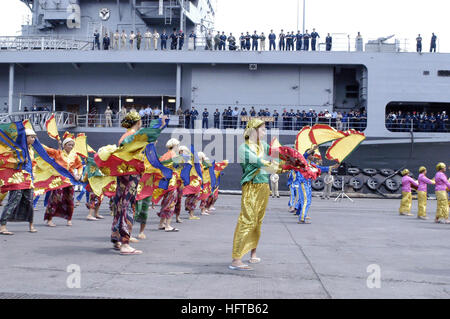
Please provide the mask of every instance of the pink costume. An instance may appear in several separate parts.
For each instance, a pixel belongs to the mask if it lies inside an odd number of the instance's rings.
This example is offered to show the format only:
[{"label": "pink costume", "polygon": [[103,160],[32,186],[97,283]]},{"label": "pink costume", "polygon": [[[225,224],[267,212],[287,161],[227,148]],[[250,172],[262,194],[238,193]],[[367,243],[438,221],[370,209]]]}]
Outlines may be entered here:
[{"label": "pink costume", "polygon": [[402,179],[402,192],[411,192],[411,185],[413,185],[417,188],[419,186],[417,182],[409,176],[408,175],[404,175]]},{"label": "pink costume", "polygon": [[419,184],[418,187],[418,191],[428,192],[427,191],[427,185],[430,184],[430,185],[434,183],[423,174],[420,174],[418,180]]}]

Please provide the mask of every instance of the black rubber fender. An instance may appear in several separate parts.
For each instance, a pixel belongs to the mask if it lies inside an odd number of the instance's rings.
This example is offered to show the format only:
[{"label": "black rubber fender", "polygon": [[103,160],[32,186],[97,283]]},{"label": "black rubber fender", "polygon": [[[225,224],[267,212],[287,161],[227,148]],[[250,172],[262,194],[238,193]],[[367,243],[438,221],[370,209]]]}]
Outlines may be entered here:
[{"label": "black rubber fender", "polygon": [[332,187],[337,190],[342,190],[342,181],[344,184],[345,186],[345,177],[343,181],[343,176],[336,176],[334,179]]},{"label": "black rubber fender", "polygon": [[356,191],[361,190],[364,185],[363,179],[359,177],[355,176],[351,178],[349,182],[349,185]]},{"label": "black rubber fender", "polygon": [[398,182],[393,178],[389,178],[384,182],[385,188],[392,192],[396,192],[400,187],[401,186],[399,182]]},{"label": "black rubber fender", "polygon": [[381,175],[385,176],[386,177],[393,175],[395,172],[394,170],[385,168],[386,169],[381,169],[380,171]]},{"label": "black rubber fender", "polygon": [[316,191],[320,191],[324,189],[324,182],[322,178],[323,177],[318,177],[317,179],[312,181],[311,184],[312,188]]},{"label": "black rubber fender", "polygon": [[367,179],[366,184],[368,188],[372,191],[376,191],[380,185],[380,181],[379,179],[374,177],[371,177]]},{"label": "black rubber fender", "polygon": [[350,167],[352,168],[348,168],[347,171],[348,174],[351,175],[355,176],[356,175],[360,174],[360,172],[361,172],[359,168],[355,167]]},{"label": "black rubber fender", "polygon": [[365,175],[369,176],[373,176],[377,174],[377,170],[372,168],[365,168],[362,171]]}]

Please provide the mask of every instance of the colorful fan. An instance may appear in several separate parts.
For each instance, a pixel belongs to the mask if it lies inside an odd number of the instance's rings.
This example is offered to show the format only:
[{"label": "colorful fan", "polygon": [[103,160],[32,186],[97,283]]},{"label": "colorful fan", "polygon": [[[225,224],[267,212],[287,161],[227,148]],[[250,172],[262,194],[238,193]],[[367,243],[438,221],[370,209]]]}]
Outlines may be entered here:
[{"label": "colorful fan", "polygon": [[346,136],[343,131],[338,131],[328,125],[320,124],[315,124],[310,130],[309,135],[310,139],[313,144],[320,145],[342,138]]},{"label": "colorful fan", "polygon": [[60,139],[54,114],[52,114],[52,116],[47,120],[45,124],[47,131],[49,137],[51,138],[59,141]]},{"label": "colorful fan", "polygon": [[327,159],[336,161],[341,164],[366,138],[364,134],[355,130],[350,130],[345,132],[344,131],[345,137],[335,141],[330,147],[327,151],[326,156]]}]

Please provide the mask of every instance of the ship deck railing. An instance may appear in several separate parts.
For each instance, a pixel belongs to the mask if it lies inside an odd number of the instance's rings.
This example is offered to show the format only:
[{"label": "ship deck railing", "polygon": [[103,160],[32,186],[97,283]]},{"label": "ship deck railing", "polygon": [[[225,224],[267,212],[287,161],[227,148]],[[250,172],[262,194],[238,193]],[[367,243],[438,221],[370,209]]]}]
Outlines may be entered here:
[{"label": "ship deck railing", "polygon": [[[278,129],[281,131],[297,131],[306,126],[312,126],[316,124],[326,124],[338,130],[344,130],[355,129],[361,131],[365,131],[367,124],[366,119],[343,121],[339,122],[334,119],[328,119],[322,118],[297,120],[293,118],[292,122],[286,120],[283,125],[281,114],[276,123],[272,117],[261,117],[268,121],[267,128],[272,129]],[[121,128],[120,124],[123,117],[122,113],[116,113],[110,117],[110,121],[104,114],[85,114],[77,115],[77,127],[96,128]],[[201,115],[192,123],[189,117],[189,125],[187,118],[183,115],[169,115],[169,127],[175,128],[194,129],[200,129],[204,127]],[[221,117],[217,126],[212,116],[208,117],[208,128],[228,129],[243,129],[246,122],[242,121],[240,115],[237,119],[225,120]],[[146,127],[149,125],[152,119],[157,118],[154,116],[142,116],[142,125]]]},{"label": "ship deck railing", "polygon": [[385,126],[386,124],[386,129],[392,132],[411,132],[418,133],[422,132],[433,133],[450,133],[450,124],[448,121],[444,121],[440,122],[436,121],[434,123],[428,122],[422,122],[413,120],[400,122],[396,121],[392,121],[386,118]]},{"label": "ship deck railing", "polygon": [[46,122],[54,113],[56,122],[58,129],[66,129],[75,128],[77,125],[76,119],[77,115],[73,113],[63,111],[59,112],[35,111],[28,112],[18,112],[9,114],[7,113],[0,113],[0,124],[22,121],[28,120],[33,126],[36,131],[46,131]]},{"label": "ship deck railing", "polygon": [[52,37],[46,36],[39,37],[27,36],[2,36],[0,39],[0,50],[7,51],[28,51],[39,50],[43,51],[48,50],[79,50],[77,51],[92,50],[92,43],[88,41],[79,40],[73,39]]},{"label": "ship deck railing", "polygon": [[[52,36],[47,35],[43,36],[0,36],[0,50],[7,51],[66,50],[76,50],[80,51],[93,50],[93,39],[87,39],[83,40],[72,38],[66,38],[58,36]],[[374,52],[416,52],[415,42],[408,39],[393,39],[388,42],[383,43],[377,39],[370,38],[362,40],[366,43],[357,46],[355,38],[346,33],[333,33],[332,52],[362,52],[367,51]],[[196,50],[200,50],[204,51],[206,47],[206,37],[202,34],[198,34],[196,40]],[[317,40],[316,51],[326,51],[325,34]],[[236,51],[241,51],[240,46],[239,35],[235,34],[236,42]],[[189,50],[189,34],[186,34],[185,46],[182,50]],[[265,46],[265,51],[269,51],[269,41],[266,37]],[[276,44],[276,51],[279,51],[279,41],[277,37]],[[225,50],[229,51],[229,44],[227,40]],[[110,45],[110,51],[118,50]],[[439,40],[438,38],[437,45],[437,52],[439,52]],[[427,46],[424,42],[423,47],[426,53]],[[297,51],[295,42],[293,51]],[[214,38],[212,41],[212,48],[214,48]],[[100,45],[102,49],[102,40],[100,40]],[[146,50],[142,49],[141,51],[154,51],[152,50]],[[369,43],[370,49],[366,50]],[[261,46],[259,42],[259,50],[261,50]],[[135,46],[132,50],[138,50]],[[143,49],[145,44],[142,44]],[[311,44],[309,49],[311,51]]]}]

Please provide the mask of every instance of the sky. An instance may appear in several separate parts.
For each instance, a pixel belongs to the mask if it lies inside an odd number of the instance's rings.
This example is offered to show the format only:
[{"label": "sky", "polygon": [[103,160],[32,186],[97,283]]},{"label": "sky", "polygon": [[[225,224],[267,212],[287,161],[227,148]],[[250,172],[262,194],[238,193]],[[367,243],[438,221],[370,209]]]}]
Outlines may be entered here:
[{"label": "sky", "polygon": [[[435,32],[438,37],[438,49],[442,52],[450,52],[450,29],[448,23],[448,15],[450,11],[450,0],[444,0],[306,0],[306,28],[310,32],[314,27],[323,39],[328,32],[333,34],[336,47],[340,44],[346,47],[348,33],[353,40],[359,30],[362,34],[364,41],[395,34],[395,38],[401,39],[402,46],[407,38],[408,50],[415,50],[415,39],[419,32],[423,36],[424,50],[428,49],[431,33]],[[297,3],[300,2],[299,14],[300,18],[300,30],[303,23],[303,0],[217,0],[216,29],[237,35],[243,32],[265,31],[266,36],[272,28],[277,35],[281,29],[297,32]],[[24,18],[29,12],[28,8],[19,0],[0,0],[0,29],[2,35],[17,35]]]}]

